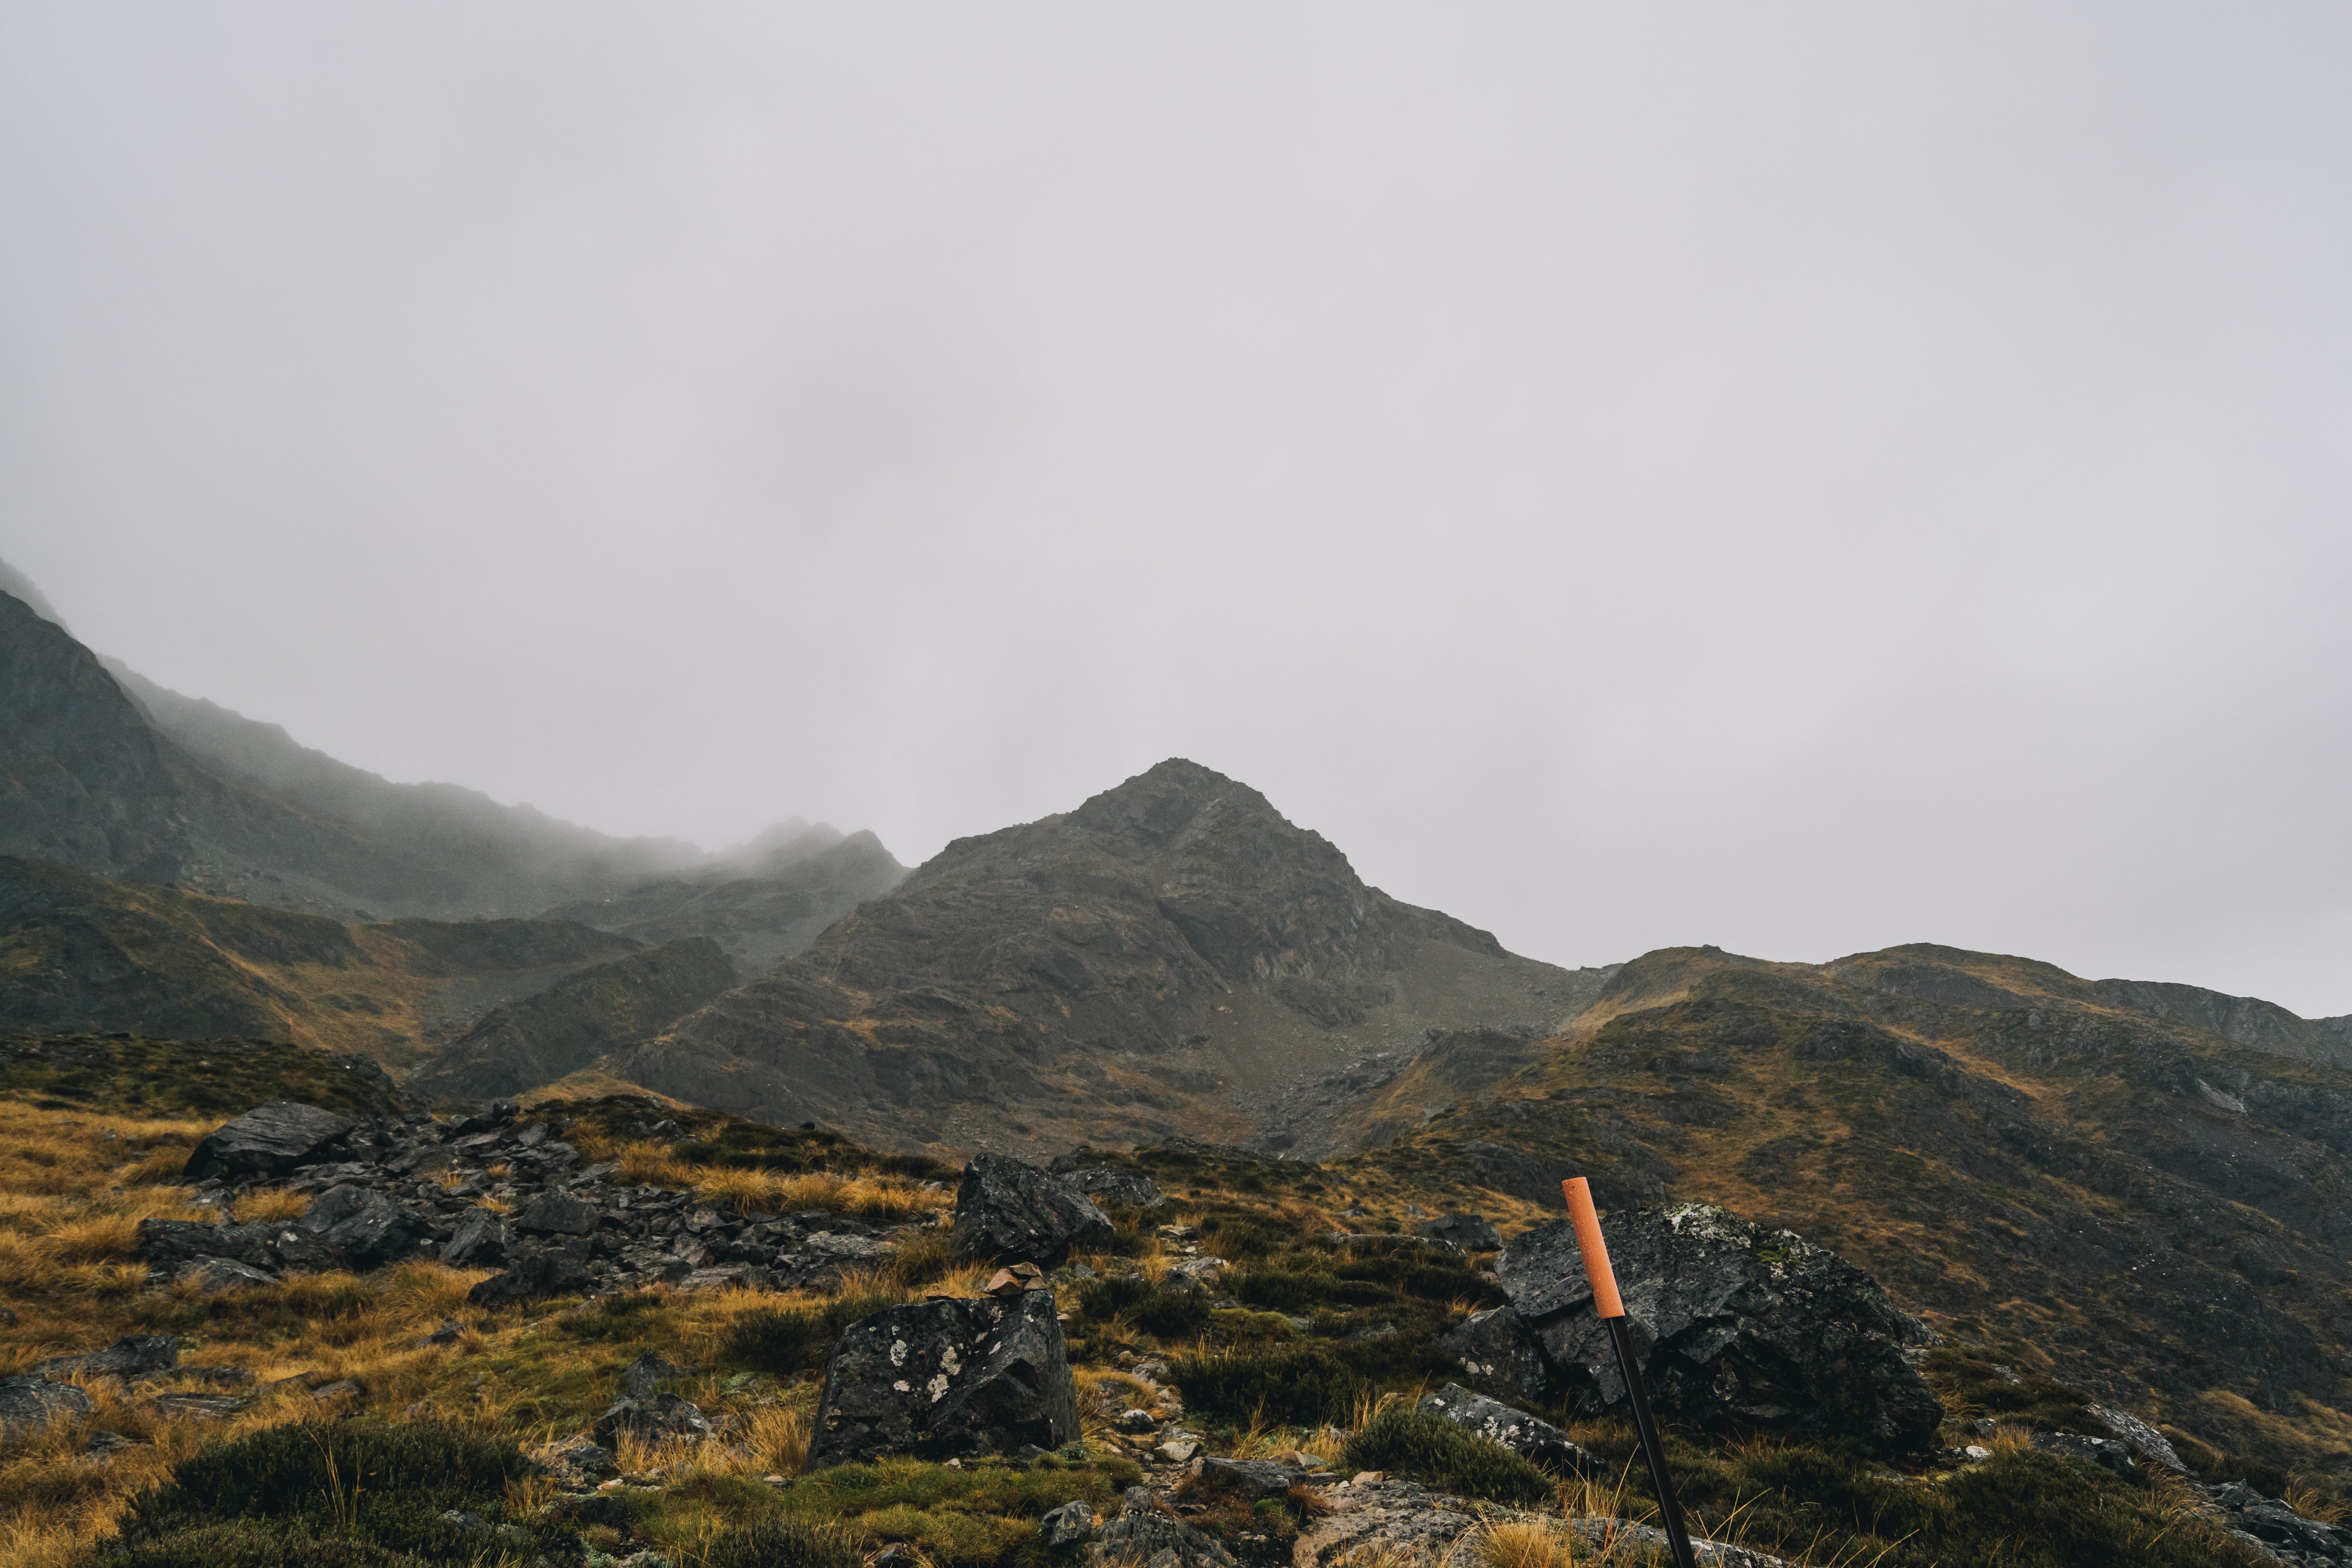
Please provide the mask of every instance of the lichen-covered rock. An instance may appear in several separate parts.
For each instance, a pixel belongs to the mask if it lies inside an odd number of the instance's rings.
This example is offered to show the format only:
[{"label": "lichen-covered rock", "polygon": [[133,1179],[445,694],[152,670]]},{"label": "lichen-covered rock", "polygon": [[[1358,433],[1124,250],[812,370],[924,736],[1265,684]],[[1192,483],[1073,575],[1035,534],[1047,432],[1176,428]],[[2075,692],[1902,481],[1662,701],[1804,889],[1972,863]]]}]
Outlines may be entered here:
[{"label": "lichen-covered rock", "polygon": [[1492,1222],[1479,1215],[1462,1214],[1447,1214],[1415,1226],[1417,1234],[1448,1242],[1466,1252],[1496,1251],[1504,1245],[1499,1232]]},{"label": "lichen-covered rock", "polygon": [[1404,1480],[1384,1479],[1332,1488],[1321,1494],[1328,1512],[1306,1523],[1294,1545],[1292,1557],[1297,1568],[1330,1568],[1353,1563],[1381,1563],[1396,1568],[1438,1568],[1475,1559],[1476,1532],[1489,1523],[1522,1521],[1537,1517],[1488,1504],[1469,1501]]},{"label": "lichen-covered rock", "polygon": [[1590,1468],[1590,1456],[1557,1427],[1533,1415],[1451,1383],[1438,1392],[1422,1398],[1418,1409],[1441,1415],[1516,1453],[1541,1468],[1564,1476],[1584,1474]]},{"label": "lichen-covered rock", "polygon": [[1097,1521],[1092,1507],[1083,1500],[1074,1500],[1045,1513],[1040,1519],[1038,1532],[1040,1542],[1050,1551],[1080,1543],[1092,1534]]},{"label": "lichen-covered rock", "polygon": [[1098,1204],[1108,1203],[1142,1208],[1162,1206],[1170,1201],[1151,1178],[1139,1172],[1110,1167],[1086,1167],[1057,1173],[1079,1192]]},{"label": "lichen-covered rock", "polygon": [[[1570,1520],[1566,1529],[1606,1555],[1605,1561],[1668,1561],[1669,1539],[1661,1529],[1617,1519],[1595,1516]],[[1692,1537],[1693,1558],[1703,1568],[1797,1568],[1786,1560],[1750,1549]]]},{"label": "lichen-covered rock", "polygon": [[942,1300],[889,1309],[854,1322],[845,1331],[827,1372],[810,1452],[811,1467],[829,1466],[891,1452],[935,1459],[1034,1447],[1052,1449],[1077,1439],[1080,1428],[1064,1340],[1051,1292],[1033,1291],[1008,1299]]},{"label": "lichen-covered rock", "polygon": [[1552,1376],[1532,1333],[1510,1307],[1499,1307],[1478,1312],[1435,1339],[1437,1346],[1459,1364],[1470,1387],[1507,1403],[1534,1404],[1545,1402],[1551,1394]]},{"label": "lichen-covered rock", "polygon": [[1202,1459],[1193,1482],[1203,1493],[1234,1495],[1250,1501],[1286,1495],[1293,1485],[1304,1479],[1304,1472],[1270,1461],[1224,1458],[1213,1457]]},{"label": "lichen-covered rock", "polygon": [[2160,1467],[2177,1475],[2186,1475],[2188,1470],[2168,1440],[2147,1423],[2125,1412],[2102,1405],[2093,1404],[2085,1406],[2085,1413],[2106,1427],[2142,1459]]},{"label": "lichen-covered rock", "polygon": [[1102,1529],[1087,1551],[1087,1561],[1101,1568],[1237,1568],[1234,1559],[1221,1546],[1199,1531],[1161,1511],[1149,1487],[1136,1486],[1126,1491],[1119,1515]]},{"label": "lichen-covered rock", "polygon": [[515,1258],[507,1270],[479,1281],[468,1291],[468,1302],[478,1306],[495,1306],[584,1290],[592,1282],[585,1266],[585,1244],[575,1243],[562,1248],[551,1248]]},{"label": "lichen-covered rock", "polygon": [[282,1101],[267,1103],[230,1121],[198,1143],[184,1169],[183,1180],[192,1183],[278,1177],[326,1158],[331,1146],[359,1125],[352,1120],[308,1104]]},{"label": "lichen-covered rock", "polygon": [[150,1335],[121,1338],[103,1350],[79,1355],[58,1356],[43,1361],[34,1369],[41,1375],[59,1378],[75,1375],[130,1378],[168,1371],[177,1366],[178,1353],[176,1342],[171,1335]]},{"label": "lichen-covered rock", "polygon": [[[1791,1232],[1765,1230],[1710,1205],[1612,1213],[1602,1226],[1652,1402],[1667,1417],[1702,1427],[1810,1432],[1857,1437],[1885,1452],[1910,1451],[1926,1444],[1941,1419],[1941,1408],[1902,1350],[1927,1337],[1919,1321],[1895,1309],[1870,1277]],[[1497,1269],[1517,1315],[1529,1326],[1572,1410],[1594,1414],[1622,1403],[1626,1394],[1608,1331],[1596,1317],[1571,1227],[1561,1220],[1515,1238]]]},{"label": "lichen-covered rock", "polygon": [[1050,1268],[1062,1263],[1074,1248],[1107,1247],[1115,1237],[1114,1228],[1100,1209],[1068,1180],[1007,1156],[982,1152],[967,1165],[959,1187],[950,1246],[956,1257],[1002,1262],[1027,1261]]},{"label": "lichen-covered rock", "polygon": [[397,1203],[377,1191],[353,1184],[333,1187],[314,1200],[299,1223],[299,1227],[338,1251],[357,1269],[373,1268],[415,1255],[428,1235],[422,1222]]},{"label": "lichen-covered rock", "polygon": [[56,1422],[90,1412],[91,1400],[79,1387],[38,1375],[0,1378],[0,1439],[11,1438],[43,1430]]}]

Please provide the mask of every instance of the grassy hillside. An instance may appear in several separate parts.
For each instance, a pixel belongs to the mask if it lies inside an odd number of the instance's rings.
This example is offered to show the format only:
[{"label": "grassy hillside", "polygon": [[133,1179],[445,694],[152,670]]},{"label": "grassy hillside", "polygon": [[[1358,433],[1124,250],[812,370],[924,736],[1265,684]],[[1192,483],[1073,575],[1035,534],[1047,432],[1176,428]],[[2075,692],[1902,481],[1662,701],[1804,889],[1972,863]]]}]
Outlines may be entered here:
[{"label": "grassy hillside", "polygon": [[[1495,1508],[1455,1552],[1475,1568],[1564,1568],[1596,1559],[1566,1528],[1573,1517],[1640,1518],[1649,1508],[1626,1429],[1586,1422],[1570,1434],[1605,1464],[1592,1479],[1568,1482],[1420,1436],[1396,1401],[1450,1374],[1429,1337],[1495,1296],[1481,1258],[1446,1258],[1399,1240],[1330,1247],[1330,1230],[1402,1231],[1428,1192],[1385,1170],[1367,1185],[1345,1171],[1193,1146],[1108,1157],[1153,1175],[1173,1202],[1122,1219],[1115,1245],[1056,1276],[1086,1426],[1082,1443],[1034,1459],[936,1465],[899,1458],[801,1474],[817,1389],[810,1375],[843,1322],[888,1302],[977,1290],[985,1270],[954,1266],[929,1217],[946,1210],[945,1170],[915,1156],[878,1156],[824,1131],[782,1130],[628,1098],[540,1105],[583,1152],[650,1188],[695,1187],[715,1207],[815,1206],[918,1224],[889,1263],[825,1293],[648,1291],[479,1312],[462,1304],[476,1274],[414,1261],[365,1276],[325,1274],[220,1296],[147,1283],[128,1255],[138,1216],[204,1217],[172,1175],[213,1120],[157,1116],[186,1100],[165,1056],[109,1114],[0,1101],[0,1309],[10,1314],[0,1373],[136,1332],[178,1335],[191,1388],[243,1390],[212,1407],[95,1381],[88,1418],[0,1447],[0,1559],[29,1568],[76,1568],[119,1539],[124,1563],[205,1561],[139,1554],[142,1539],[249,1563],[490,1562],[475,1538],[335,1491],[331,1459],[369,1469],[390,1493],[467,1510],[536,1550],[618,1557],[648,1547],[675,1563],[856,1563],[886,1544],[906,1543],[935,1568],[1060,1568],[1036,1537],[1039,1516],[1073,1498],[1106,1510],[1139,1480],[1253,1568],[1275,1568],[1327,1506],[1307,1488],[1257,1503],[1205,1491],[1115,1427],[1118,1410],[1146,1403],[1222,1454],[1349,1471],[1371,1461]],[[2176,1483],[2124,1480],[2026,1444],[2027,1424],[2067,1419],[2082,1394],[2042,1379],[2013,1380],[1958,1347],[1930,1366],[1956,1442],[1996,1417],[1990,1460],[1892,1467],[1831,1446],[1672,1438],[1697,1529],[1809,1563],[1904,1568],[2252,1565]],[[670,1383],[711,1415],[721,1439],[702,1446],[622,1444],[618,1487],[566,1491],[532,1473],[525,1454],[583,1429],[615,1393],[620,1368],[648,1349],[689,1370]],[[1211,1293],[1181,1290],[1172,1266],[1202,1255],[1234,1263]],[[2287,1484],[2206,1447],[2189,1447],[2206,1473]],[[247,1197],[247,1213],[299,1214],[296,1194]],[[82,1453],[92,1429],[129,1438],[100,1464]],[[1529,1219],[1536,1211],[1488,1194],[1490,1212]]]},{"label": "grassy hillside", "polygon": [[1591,1173],[1606,1203],[1706,1200],[1833,1246],[1944,1331],[2274,1462],[2352,1470],[2352,1074],[2328,1064],[2271,1053],[2126,1006],[2048,964],[1932,948],[1906,948],[1820,966],[1762,963],[1712,950],[1669,950],[1630,963],[1569,1036],[1485,1100],[1455,1107],[1399,1145],[1341,1163],[1352,1180],[1494,1186],[1541,1200],[1565,1173]]},{"label": "grassy hillside", "polygon": [[365,1054],[400,1068],[415,1063],[434,1037],[435,1004],[448,992],[471,985],[485,1005],[502,999],[501,981],[536,990],[572,969],[634,951],[635,942],[569,922],[520,921],[445,922],[405,921],[365,927],[173,888],[103,879],[55,863],[0,857],[0,1030],[22,1034],[123,1032],[151,1037],[268,1038]]}]

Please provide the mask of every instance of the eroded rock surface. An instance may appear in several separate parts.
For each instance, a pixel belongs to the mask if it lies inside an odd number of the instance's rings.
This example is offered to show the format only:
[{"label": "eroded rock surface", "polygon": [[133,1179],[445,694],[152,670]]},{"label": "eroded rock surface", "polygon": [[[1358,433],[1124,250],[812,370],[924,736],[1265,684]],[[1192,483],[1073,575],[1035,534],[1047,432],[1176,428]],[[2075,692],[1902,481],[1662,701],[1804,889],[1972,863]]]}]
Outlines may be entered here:
[{"label": "eroded rock surface", "polygon": [[1024,1261],[1045,1268],[1057,1267],[1075,1248],[1107,1247],[1115,1237],[1114,1226],[1101,1210],[1070,1180],[1007,1156],[982,1152],[967,1165],[958,1190],[951,1245],[956,1257],[1008,1263]]},{"label": "eroded rock surface", "polygon": [[885,1310],[846,1328],[827,1371],[808,1463],[816,1468],[890,1453],[906,1453],[934,1459],[1018,1450],[1025,1446],[1051,1449],[1077,1439],[1080,1428],[1064,1340],[1051,1292],[1037,1289],[1008,1299],[940,1300]]},{"label": "eroded rock surface", "polygon": [[351,1119],[306,1104],[280,1101],[265,1104],[231,1120],[198,1143],[184,1169],[184,1180],[192,1183],[277,1177],[324,1159],[334,1144],[359,1125]]},{"label": "eroded rock surface", "polygon": [[1423,1397],[1418,1409],[1441,1415],[1516,1453],[1544,1468],[1563,1476],[1583,1474],[1591,1468],[1590,1456],[1557,1427],[1528,1413],[1512,1407],[1451,1383],[1434,1394]]},{"label": "eroded rock surface", "polygon": [[[1924,1446],[1941,1419],[1940,1406],[1902,1352],[1927,1339],[1923,1324],[1896,1310],[1867,1275],[1790,1232],[1765,1230],[1712,1205],[1613,1212],[1602,1224],[1652,1401],[1664,1416],[1704,1427],[1818,1433],[1859,1438],[1884,1451],[1907,1451]],[[1608,1331],[1596,1317],[1571,1226],[1560,1220],[1515,1238],[1497,1269],[1516,1313],[1531,1331],[1559,1392],[1576,1410],[1595,1413],[1621,1405],[1626,1394]]]}]

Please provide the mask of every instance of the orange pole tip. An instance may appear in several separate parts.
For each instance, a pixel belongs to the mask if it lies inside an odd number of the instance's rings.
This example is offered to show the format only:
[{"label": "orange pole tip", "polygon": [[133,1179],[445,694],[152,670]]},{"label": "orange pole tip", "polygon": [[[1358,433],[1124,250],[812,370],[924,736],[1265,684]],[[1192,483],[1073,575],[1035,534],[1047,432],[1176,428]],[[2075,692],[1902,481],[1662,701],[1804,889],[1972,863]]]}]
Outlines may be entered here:
[{"label": "orange pole tip", "polygon": [[1625,1313],[1586,1177],[1566,1178],[1561,1185],[1598,1315],[1602,1320],[1622,1318]]}]

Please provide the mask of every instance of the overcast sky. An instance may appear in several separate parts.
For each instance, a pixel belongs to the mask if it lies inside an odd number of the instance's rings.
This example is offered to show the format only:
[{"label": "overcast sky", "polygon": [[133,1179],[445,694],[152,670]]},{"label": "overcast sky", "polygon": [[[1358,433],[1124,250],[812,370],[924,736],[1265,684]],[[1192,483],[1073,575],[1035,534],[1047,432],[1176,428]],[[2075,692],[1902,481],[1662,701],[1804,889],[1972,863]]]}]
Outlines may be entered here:
[{"label": "overcast sky", "polygon": [[1231,773],[1344,848],[1366,879],[1566,964],[1702,942],[1793,960],[1927,940],[2266,996],[2309,1014],[2352,1012],[2352,12],[2339,5],[17,5],[0,9],[0,546],[95,647],[394,779],[450,779],[608,830],[729,842],[792,813],[874,828],[910,864],[955,837],[1063,809],[1171,753]]}]

